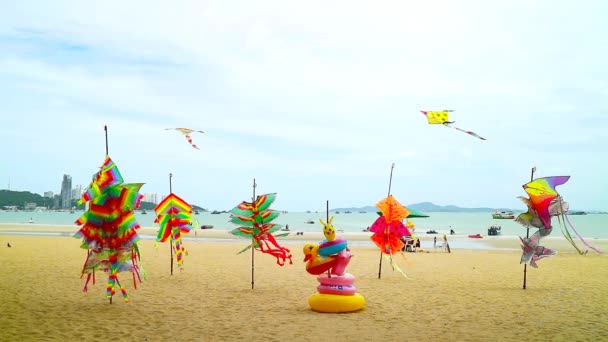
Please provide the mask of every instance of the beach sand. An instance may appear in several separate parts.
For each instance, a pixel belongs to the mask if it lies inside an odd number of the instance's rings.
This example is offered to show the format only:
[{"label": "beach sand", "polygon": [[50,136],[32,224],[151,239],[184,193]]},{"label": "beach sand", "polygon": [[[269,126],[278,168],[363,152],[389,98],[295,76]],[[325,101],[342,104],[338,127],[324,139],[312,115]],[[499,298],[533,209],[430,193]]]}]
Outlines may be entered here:
[{"label": "beach sand", "polygon": [[[111,305],[105,297],[106,275],[97,273],[97,285],[90,285],[87,293],[81,292],[85,280],[78,277],[87,252],[80,248],[81,239],[63,236],[51,237],[0,235],[0,293],[3,299],[0,318],[0,341],[60,341],[76,340],[165,341],[169,340],[222,341],[232,340],[301,341],[337,340],[344,341],[384,340],[391,341],[416,340],[422,341],[599,340],[608,335],[608,256],[594,253],[578,255],[564,243],[556,257],[540,260],[538,269],[528,267],[526,291],[522,289],[523,265],[519,264],[520,252],[515,250],[453,250],[449,254],[433,249],[426,253],[406,253],[406,260],[399,256],[394,259],[406,273],[408,278],[392,270],[385,259],[382,265],[382,278],[378,279],[379,250],[371,247],[351,246],[353,257],[347,271],[356,276],[355,286],[368,302],[364,310],[346,314],[325,314],[311,311],[306,300],[316,291],[317,282],[314,276],[306,273],[302,250],[304,243],[318,243],[322,235],[291,236],[284,244],[293,252],[293,264],[279,267],[272,256],[255,252],[255,289],[251,290],[251,253],[235,254],[249,243],[245,240],[209,240],[204,237],[224,238],[222,231],[197,231],[198,241],[184,241],[189,254],[185,259],[183,270],[170,275],[170,253],[168,244],[161,244],[156,250],[154,240],[141,239],[141,264],[149,277],[134,290],[130,273],[120,273],[119,278],[132,299],[128,304],[117,294]],[[494,239],[508,248],[519,246],[513,239]],[[364,234],[345,234],[347,240],[368,239]],[[77,229],[58,226],[53,228],[58,232],[73,232]],[[4,231],[24,230],[22,226],[0,227]]]}]

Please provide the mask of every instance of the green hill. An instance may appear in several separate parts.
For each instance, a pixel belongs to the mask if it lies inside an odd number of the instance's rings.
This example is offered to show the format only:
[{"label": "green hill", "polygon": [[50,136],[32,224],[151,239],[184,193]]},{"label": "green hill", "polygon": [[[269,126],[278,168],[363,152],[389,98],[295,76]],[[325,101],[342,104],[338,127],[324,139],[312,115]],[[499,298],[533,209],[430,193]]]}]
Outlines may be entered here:
[{"label": "green hill", "polygon": [[0,207],[11,206],[16,206],[22,210],[27,203],[36,203],[37,206],[41,206],[50,207],[53,205],[53,199],[44,197],[27,191],[22,191],[0,190]]}]

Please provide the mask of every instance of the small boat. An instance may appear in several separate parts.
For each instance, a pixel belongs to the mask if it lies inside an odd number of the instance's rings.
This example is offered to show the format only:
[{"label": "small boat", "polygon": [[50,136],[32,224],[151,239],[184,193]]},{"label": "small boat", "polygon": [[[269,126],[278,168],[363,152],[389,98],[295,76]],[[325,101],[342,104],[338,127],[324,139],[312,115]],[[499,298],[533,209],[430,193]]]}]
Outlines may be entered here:
[{"label": "small boat", "polygon": [[143,215],[147,214],[146,210],[144,209],[142,209],[141,212],[142,216]]},{"label": "small boat", "polygon": [[305,222],[308,224],[314,224],[314,221],[311,219],[310,219]]},{"label": "small boat", "polygon": [[471,234],[467,236],[470,238],[483,238],[483,236],[482,235],[478,233],[479,234]]},{"label": "small boat", "polygon": [[220,213],[222,212],[218,211],[215,210],[210,213],[212,214],[222,214]]},{"label": "small boat", "polygon": [[511,211],[496,211],[492,213],[493,220],[494,219],[514,219],[515,217],[514,213]]},{"label": "small boat", "polygon": [[212,225],[201,225],[200,229],[213,229],[214,226]]},{"label": "small boat", "polygon": [[494,219],[514,219],[515,217],[512,211],[496,211],[492,213],[493,220]]},{"label": "small boat", "polygon": [[427,231],[426,230],[426,234],[438,234],[438,232],[436,230],[432,229]]},{"label": "small boat", "polygon": [[197,210],[195,210],[194,213],[196,215],[200,214],[201,213]]},{"label": "small boat", "polygon": [[34,223],[33,219],[31,217],[30,220],[27,222],[31,224],[32,223]]},{"label": "small boat", "polygon": [[345,211],[346,215],[347,214],[353,213],[350,211]]}]

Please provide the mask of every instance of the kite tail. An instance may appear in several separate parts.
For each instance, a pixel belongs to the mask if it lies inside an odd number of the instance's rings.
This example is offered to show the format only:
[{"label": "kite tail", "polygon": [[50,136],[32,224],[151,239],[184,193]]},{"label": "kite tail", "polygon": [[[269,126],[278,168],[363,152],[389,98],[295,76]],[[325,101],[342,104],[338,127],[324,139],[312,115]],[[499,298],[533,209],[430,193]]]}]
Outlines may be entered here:
[{"label": "kite tail", "polygon": [[482,140],[486,140],[486,139],[471,131],[469,131],[453,126],[452,126],[449,124],[453,122],[447,122],[443,124],[446,126],[454,129],[460,131],[478,138]]},{"label": "kite tail", "polygon": [[89,282],[91,279],[92,274],[90,273],[89,273],[86,280],[83,288],[83,292],[87,292],[88,290],[88,286]]},{"label": "kite tail", "polygon": [[413,268],[415,266],[407,257],[403,251],[398,252],[400,253],[402,257],[405,261],[409,267]]},{"label": "kite tail", "polygon": [[[261,240],[265,243],[261,244],[259,240],[257,245],[260,245],[260,251],[271,255],[275,257],[276,261],[279,266],[283,266],[288,259],[291,265],[293,264],[292,260],[292,256],[290,250],[284,247],[280,246],[272,234],[266,234],[265,239]],[[275,245],[273,246],[277,248],[271,248],[270,244]]]},{"label": "kite tail", "polygon": [[572,238],[566,226],[565,219],[565,218],[560,220],[560,216],[564,216],[563,212],[562,211],[561,215],[557,216],[560,224],[560,229],[561,229],[564,236],[569,243],[576,249],[579,254],[584,254],[587,253],[580,250]]},{"label": "kite tail", "polygon": [[180,232],[178,227],[178,229],[175,229],[174,234],[174,240],[173,238],[175,249],[175,253],[177,262],[177,266],[181,269],[183,268],[183,248],[181,242],[181,236]]},{"label": "kite tail", "polygon": [[391,254],[385,254],[385,258],[389,261],[389,263],[394,271],[398,271],[400,273],[406,278],[408,278],[404,271],[399,268],[394,261]]},{"label": "kite tail", "polygon": [[591,249],[592,249],[598,253],[603,254],[603,251],[596,247],[591,245],[585,240],[583,238],[578,232],[572,224],[567,215],[564,215],[565,220],[579,238],[583,243],[585,246]]}]

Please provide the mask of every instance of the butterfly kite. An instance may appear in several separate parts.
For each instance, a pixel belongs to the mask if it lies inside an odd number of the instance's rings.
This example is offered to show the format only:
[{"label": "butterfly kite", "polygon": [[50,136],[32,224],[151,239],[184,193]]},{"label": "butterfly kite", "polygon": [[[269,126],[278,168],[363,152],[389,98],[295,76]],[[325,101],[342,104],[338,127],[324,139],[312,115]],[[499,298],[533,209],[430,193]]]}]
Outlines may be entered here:
[{"label": "butterfly kite", "polygon": [[482,137],[471,131],[464,130],[457,127],[451,125],[455,121],[449,121],[449,112],[451,112],[454,110],[445,110],[441,111],[421,111],[423,115],[425,115],[429,124],[440,124],[457,130],[473,136],[478,138],[482,140],[487,140]]},{"label": "butterfly kite", "polygon": [[404,236],[410,236],[411,232],[401,221],[409,215],[409,211],[402,205],[391,195],[377,203],[376,207],[381,210],[382,216],[378,217],[369,230],[374,233],[370,238],[380,249],[381,251],[389,261],[393,269],[398,271],[405,276],[405,274],[394,262],[392,256],[399,252],[403,255],[402,251],[404,244],[401,238]]},{"label": "butterfly kite", "polygon": [[193,148],[198,149],[200,148],[194,144],[191,135],[191,133],[197,132],[200,133],[205,133],[204,131],[194,130],[186,128],[167,128],[164,130],[176,130],[182,133]]},{"label": "butterfly kite", "polygon": [[588,250],[583,251],[576,245],[568,229],[568,225],[573,230],[585,246],[602,254],[602,251],[587,243],[574,227],[566,214],[569,206],[556,191],[556,187],[565,183],[569,180],[570,176],[555,176],[536,179],[522,186],[530,198],[518,197],[528,206],[528,211],[520,215],[514,220],[529,229],[534,227],[539,229],[529,238],[524,238],[520,237],[523,253],[520,263],[525,263],[537,268],[536,260],[556,255],[557,251],[549,249],[540,245],[541,238],[549,236],[553,228],[551,221],[551,216],[556,216],[561,224],[560,228],[567,241],[576,249],[579,254],[586,254]]},{"label": "butterfly kite", "polygon": [[144,183],[123,184],[123,179],[118,169],[111,158],[107,156],[99,172],[95,174],[89,186],[82,196],[78,204],[88,202],[88,210],[75,222],[80,228],[74,237],[83,239],[81,247],[87,250],[87,258],[82,270],[82,276],[88,274],[83,290],[87,292],[90,279],[95,283],[95,271],[99,270],[108,273],[108,281],[106,291],[106,296],[111,302],[117,286],[120,290],[125,301],[129,302],[129,298],[126,291],[121,285],[118,278],[118,272],[132,272],[133,284],[134,288],[137,288],[136,278],[141,282],[140,272],[144,272],[138,264],[139,252],[137,242],[139,238],[135,230],[140,228],[133,214],[133,210],[138,208],[143,196],[138,192]]}]

